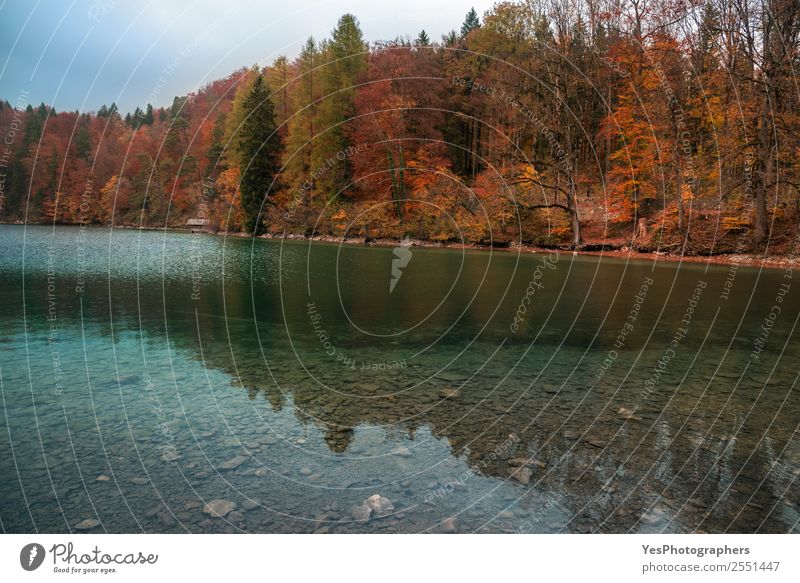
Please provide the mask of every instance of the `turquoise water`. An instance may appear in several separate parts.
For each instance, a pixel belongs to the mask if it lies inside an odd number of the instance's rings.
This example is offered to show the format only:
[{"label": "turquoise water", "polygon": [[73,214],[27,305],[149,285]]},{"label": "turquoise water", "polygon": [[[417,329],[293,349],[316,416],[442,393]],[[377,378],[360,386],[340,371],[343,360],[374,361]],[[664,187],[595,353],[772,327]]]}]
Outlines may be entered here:
[{"label": "turquoise water", "polygon": [[[797,362],[800,285],[791,272],[693,264],[635,262],[580,256],[412,248],[391,289],[392,264],[405,250],[96,228],[0,226],[0,426],[0,519],[5,532],[70,532],[88,518],[90,532],[797,532],[800,515]],[[374,493],[389,499],[393,508],[367,520],[357,510]],[[208,501],[223,499],[237,507],[220,519],[203,512]]]}]

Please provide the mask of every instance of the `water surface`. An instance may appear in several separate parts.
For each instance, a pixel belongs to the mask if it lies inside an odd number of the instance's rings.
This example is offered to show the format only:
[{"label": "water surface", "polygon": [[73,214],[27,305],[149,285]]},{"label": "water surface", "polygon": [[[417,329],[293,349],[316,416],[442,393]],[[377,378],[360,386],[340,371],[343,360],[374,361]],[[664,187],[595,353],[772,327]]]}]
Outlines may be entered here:
[{"label": "water surface", "polygon": [[[799,529],[797,337],[800,285],[790,272],[692,264],[636,262],[579,256],[416,248],[391,289],[393,249],[97,228],[0,226],[0,426],[0,519],[5,532],[71,532],[86,518],[99,521],[93,532],[363,532],[790,532]],[[351,511],[375,493],[391,500],[394,511],[359,522]],[[202,508],[215,498],[235,502],[238,508],[224,518],[210,517]]]}]

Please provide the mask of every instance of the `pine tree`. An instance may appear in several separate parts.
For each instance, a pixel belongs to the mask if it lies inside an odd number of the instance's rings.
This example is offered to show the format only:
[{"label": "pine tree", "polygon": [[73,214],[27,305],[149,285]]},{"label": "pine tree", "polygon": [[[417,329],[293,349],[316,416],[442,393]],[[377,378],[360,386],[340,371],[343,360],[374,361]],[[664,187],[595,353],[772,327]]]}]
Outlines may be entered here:
[{"label": "pine tree", "polygon": [[251,90],[245,99],[243,105],[245,116],[237,136],[237,146],[239,157],[243,164],[241,168],[242,175],[240,188],[245,230],[250,233],[259,234],[261,230],[261,212],[266,199],[275,187],[274,183],[280,168],[279,159],[281,146],[279,137],[276,131],[275,114],[269,91],[262,76],[258,75],[255,80]]},{"label": "pine tree", "polygon": [[461,28],[461,36],[465,37],[473,30],[480,27],[480,22],[477,13],[473,7],[466,15],[465,20]]},{"label": "pine tree", "polygon": [[442,36],[442,44],[447,47],[451,47],[455,45],[458,41],[458,36],[455,30],[451,30],[451,31],[443,35]]},{"label": "pine tree", "polygon": [[414,46],[423,47],[430,46],[431,42],[429,37],[425,30],[423,29],[416,38],[414,42]]},{"label": "pine tree", "polygon": [[89,127],[90,119],[88,115],[83,115],[80,119],[80,124],[76,133],[75,140],[76,156],[88,161],[91,155],[91,144],[89,132]]}]

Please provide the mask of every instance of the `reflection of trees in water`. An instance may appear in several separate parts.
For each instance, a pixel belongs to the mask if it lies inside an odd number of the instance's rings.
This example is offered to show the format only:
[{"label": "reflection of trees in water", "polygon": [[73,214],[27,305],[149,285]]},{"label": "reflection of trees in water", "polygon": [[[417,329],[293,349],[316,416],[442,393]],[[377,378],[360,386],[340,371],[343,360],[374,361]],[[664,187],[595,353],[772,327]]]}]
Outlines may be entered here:
[{"label": "reflection of trees in water", "polygon": [[[745,416],[754,396],[752,390],[735,393],[715,424],[719,408],[694,410],[698,397],[688,392],[680,398],[658,399],[642,408],[642,421],[626,421],[611,404],[604,414],[598,414],[608,402],[608,395],[589,395],[583,405],[575,406],[586,390],[564,389],[564,395],[550,402],[551,394],[533,391],[512,407],[524,387],[494,387],[492,380],[475,378],[453,398],[442,398],[441,391],[452,383],[434,380],[414,389],[393,394],[395,389],[413,384],[413,371],[396,371],[385,383],[361,382],[355,372],[352,379],[329,372],[323,377],[350,396],[327,389],[304,373],[283,368],[274,372],[277,383],[267,379],[266,366],[258,358],[245,367],[243,355],[254,351],[236,347],[241,380],[251,398],[265,397],[277,410],[291,399],[298,422],[318,428],[333,453],[347,452],[360,426],[386,426],[410,439],[423,427],[448,444],[451,451],[480,475],[509,480],[516,467],[509,461],[532,456],[545,465],[532,474],[530,482],[547,491],[557,491],[586,524],[605,524],[611,530],[618,520],[633,526],[672,520],[673,529],[713,528],[708,523],[731,525],[733,531],[755,528],[769,515],[768,530],[790,529],[798,508],[785,506],[784,499],[797,500],[798,486],[792,486],[798,450],[792,441],[797,405],[784,411],[767,434],[765,416],[772,417],[786,393],[765,397],[755,415]],[[231,372],[231,362],[206,355],[206,364]],[[642,518],[626,508],[650,509]],[[716,388],[715,399],[723,402],[729,396]],[[511,433],[518,438],[507,446]],[[561,427],[571,412],[574,417]]]},{"label": "reflection of trees in water", "polygon": [[[435,380],[409,391],[393,393],[427,376],[421,368],[385,371],[371,375],[320,358],[319,348],[301,337],[298,346],[300,360],[322,381],[350,396],[327,389],[305,371],[289,346],[279,294],[272,288],[259,290],[255,306],[260,335],[255,332],[250,284],[226,284],[224,298],[220,289],[206,287],[193,302],[191,284],[171,283],[166,297],[157,281],[115,280],[109,305],[108,281],[86,283],[83,305],[85,321],[101,323],[92,333],[111,334],[105,325],[111,304],[117,331],[142,329],[150,339],[168,338],[178,350],[236,379],[231,385],[245,390],[250,399],[265,398],[276,412],[291,404],[299,423],[319,429],[332,453],[346,453],[361,426],[384,426],[411,440],[421,428],[426,428],[480,475],[508,480],[514,468],[508,460],[531,455],[546,465],[533,473],[531,483],[554,493],[587,523],[599,525],[613,516],[628,526],[648,523],[639,515],[625,513],[631,508],[656,509],[683,529],[725,527],[735,518],[731,531],[754,529],[767,517],[766,530],[784,531],[797,522],[799,493],[795,474],[800,458],[795,432],[798,417],[798,399],[787,396],[791,383],[781,371],[755,401],[762,387],[755,379],[766,376],[771,367],[761,362],[735,391],[735,378],[717,377],[702,395],[719,360],[699,357],[689,378],[675,391],[682,374],[667,380],[641,406],[642,421],[624,421],[615,410],[638,402],[642,386],[623,386],[615,397],[600,389],[590,393],[573,377],[559,396],[533,389],[515,404],[536,371],[520,369],[511,378],[526,380],[494,389],[497,377],[476,377],[453,398],[442,399],[441,390],[453,383]],[[59,297],[59,323],[66,328],[78,321],[79,303],[66,292]],[[747,343],[737,342],[738,351],[727,354],[723,369],[728,376],[744,367]],[[28,293],[29,313],[45,313],[44,294]],[[285,309],[304,314],[305,298],[284,297]],[[358,352],[370,343],[343,336],[339,345]],[[31,277],[25,282],[28,290],[46,289],[46,281]],[[45,330],[46,320],[29,319],[29,328],[36,333]],[[782,331],[776,329],[769,341],[782,347]],[[571,369],[567,366],[562,378],[549,379],[558,388]],[[612,328],[624,318],[614,308]],[[713,329],[713,336],[730,338],[733,334]],[[518,438],[510,447],[502,448],[512,433]],[[595,445],[580,440],[585,430]],[[19,317],[4,311],[3,319]],[[649,359],[657,352],[644,354],[643,363]],[[626,368],[621,358],[614,367]]]}]

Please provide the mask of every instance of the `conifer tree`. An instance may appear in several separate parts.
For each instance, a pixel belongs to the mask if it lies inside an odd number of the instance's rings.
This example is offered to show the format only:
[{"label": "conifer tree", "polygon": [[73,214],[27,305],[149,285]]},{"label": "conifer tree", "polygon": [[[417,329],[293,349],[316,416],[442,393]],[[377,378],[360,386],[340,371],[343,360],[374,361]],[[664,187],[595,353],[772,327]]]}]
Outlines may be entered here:
[{"label": "conifer tree", "polygon": [[274,182],[280,167],[279,160],[281,146],[279,137],[276,131],[275,114],[269,91],[262,75],[257,75],[252,87],[243,104],[245,116],[237,135],[237,147],[242,164],[241,171],[241,201],[244,217],[243,227],[248,233],[259,234],[261,230],[261,216],[265,200],[274,189]]}]

